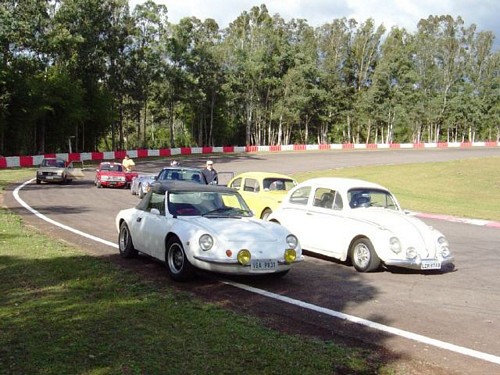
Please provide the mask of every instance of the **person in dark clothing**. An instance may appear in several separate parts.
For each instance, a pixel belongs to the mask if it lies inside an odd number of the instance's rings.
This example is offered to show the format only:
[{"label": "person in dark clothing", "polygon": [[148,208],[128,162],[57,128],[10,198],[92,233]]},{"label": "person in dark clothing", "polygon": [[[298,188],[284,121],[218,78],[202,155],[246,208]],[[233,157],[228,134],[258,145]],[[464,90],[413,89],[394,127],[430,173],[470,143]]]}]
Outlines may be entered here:
[{"label": "person in dark clothing", "polygon": [[218,176],[216,171],[213,166],[213,161],[209,160],[206,163],[206,167],[204,168],[202,172],[205,178],[207,184],[218,184]]}]

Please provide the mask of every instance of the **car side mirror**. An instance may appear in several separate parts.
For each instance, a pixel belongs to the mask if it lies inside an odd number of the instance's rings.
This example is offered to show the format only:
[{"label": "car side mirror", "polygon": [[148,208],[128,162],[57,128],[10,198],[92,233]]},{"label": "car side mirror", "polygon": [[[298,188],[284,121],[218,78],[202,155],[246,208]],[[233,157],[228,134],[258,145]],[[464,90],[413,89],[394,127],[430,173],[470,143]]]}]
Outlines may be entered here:
[{"label": "car side mirror", "polygon": [[160,215],[160,210],[156,208],[152,208],[150,211],[150,213],[156,215]]}]

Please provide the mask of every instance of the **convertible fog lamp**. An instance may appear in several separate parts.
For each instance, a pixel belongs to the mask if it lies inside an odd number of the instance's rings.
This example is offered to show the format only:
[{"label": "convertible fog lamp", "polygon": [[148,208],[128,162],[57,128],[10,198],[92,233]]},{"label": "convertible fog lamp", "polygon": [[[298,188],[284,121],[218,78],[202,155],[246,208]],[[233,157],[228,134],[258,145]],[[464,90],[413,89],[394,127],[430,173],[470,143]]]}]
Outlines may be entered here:
[{"label": "convertible fog lamp", "polygon": [[298,240],[296,236],[294,235],[288,235],[286,238],[287,244],[290,249],[294,249],[296,248],[298,244]]},{"label": "convertible fog lamp", "polygon": [[449,257],[451,254],[449,247],[449,244],[446,238],[442,236],[438,238],[438,243],[440,247],[441,248],[440,253],[443,258]]},{"label": "convertible fog lamp", "polygon": [[401,251],[402,250],[400,241],[399,240],[397,237],[391,237],[389,241],[390,243],[390,247],[391,251],[395,253],[395,254],[399,254]]},{"label": "convertible fog lamp", "polygon": [[204,234],[200,237],[199,242],[200,247],[203,251],[207,251],[211,249],[213,245],[214,241],[212,236],[208,234]]},{"label": "convertible fog lamp", "polygon": [[250,251],[246,249],[243,249],[239,251],[237,257],[239,263],[243,265],[246,265],[250,263],[251,259],[251,255]]},{"label": "convertible fog lamp", "polygon": [[285,263],[289,264],[294,262],[296,259],[296,251],[293,249],[286,249],[284,255]]},{"label": "convertible fog lamp", "polygon": [[417,256],[418,255],[416,249],[413,247],[409,247],[406,251],[406,258],[409,259],[415,259]]}]

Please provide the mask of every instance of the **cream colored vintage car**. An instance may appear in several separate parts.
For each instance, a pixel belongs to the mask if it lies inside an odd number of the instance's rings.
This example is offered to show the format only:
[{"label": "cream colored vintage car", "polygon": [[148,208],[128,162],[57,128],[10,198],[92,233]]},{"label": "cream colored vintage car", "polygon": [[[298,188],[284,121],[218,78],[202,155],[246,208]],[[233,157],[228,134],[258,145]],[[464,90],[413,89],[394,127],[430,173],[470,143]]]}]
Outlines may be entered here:
[{"label": "cream colored vintage car", "polygon": [[234,177],[228,182],[228,186],[237,190],[244,199],[256,216],[264,220],[277,208],[290,189],[297,185],[297,182],[291,177],[283,174],[266,172],[245,172]]},{"label": "cream colored vintage car", "polygon": [[440,270],[446,265],[452,263],[453,257],[447,240],[443,234],[409,213],[402,210],[395,196],[383,186],[363,180],[343,178],[315,178],[303,182],[291,190],[278,209],[269,216],[269,220],[282,224],[298,237],[304,250],[338,259],[342,261],[350,261],[358,272],[374,271],[383,265],[422,270]]},{"label": "cream colored vintage car", "polygon": [[41,163],[36,172],[36,183],[39,184],[42,182],[63,183],[70,183],[73,179],[82,177],[84,176],[81,168],[74,168],[73,163],[65,160],[61,158],[44,158]]}]

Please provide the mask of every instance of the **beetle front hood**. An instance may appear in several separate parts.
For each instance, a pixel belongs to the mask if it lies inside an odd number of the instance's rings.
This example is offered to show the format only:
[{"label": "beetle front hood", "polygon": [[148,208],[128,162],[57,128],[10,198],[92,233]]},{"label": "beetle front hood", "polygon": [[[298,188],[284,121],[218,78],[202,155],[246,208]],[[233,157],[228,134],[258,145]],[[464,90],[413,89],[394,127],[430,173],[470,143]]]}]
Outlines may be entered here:
[{"label": "beetle front hood", "polygon": [[[225,241],[234,242],[273,242],[277,241],[280,227],[276,224],[246,217],[239,218],[223,217],[225,218],[213,217],[191,217],[188,221],[201,227],[209,233],[214,235]],[[227,224],[230,220],[230,225]]]},{"label": "beetle front hood", "polygon": [[404,233],[406,237],[410,237],[413,235],[420,237],[420,234],[427,233],[431,230],[430,227],[421,220],[413,216],[411,216],[401,211],[397,211],[380,208],[370,207],[372,208],[359,208],[351,210],[351,218],[376,226],[388,228],[389,229],[397,234]]}]

